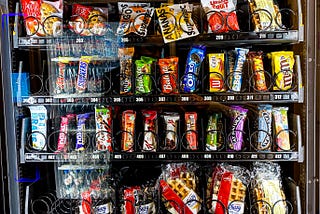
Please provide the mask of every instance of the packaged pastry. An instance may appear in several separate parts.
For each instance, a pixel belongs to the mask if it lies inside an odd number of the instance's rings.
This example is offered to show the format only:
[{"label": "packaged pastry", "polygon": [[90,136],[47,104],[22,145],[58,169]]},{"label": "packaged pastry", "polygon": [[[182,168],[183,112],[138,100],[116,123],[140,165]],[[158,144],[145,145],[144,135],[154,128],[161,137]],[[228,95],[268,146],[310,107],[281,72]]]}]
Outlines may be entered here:
[{"label": "packaged pastry", "polygon": [[157,61],[155,59],[150,57],[146,57],[142,56],[140,60],[136,60],[135,63],[136,67],[135,80],[136,78],[135,84],[135,93],[138,94],[147,94],[151,92],[152,90],[152,80],[151,76],[152,72],[152,65],[154,61]]},{"label": "packaged pastry", "polygon": [[206,47],[204,46],[200,46],[196,45],[198,46],[192,46],[192,47],[189,52],[187,57],[186,66],[184,74],[184,76],[181,83],[182,91],[188,93],[192,93],[196,91],[198,86],[198,76],[200,72],[201,65],[205,57],[206,51]]},{"label": "packaged pastry", "polygon": [[254,26],[254,31],[258,32],[261,31],[274,31],[284,29],[282,22],[281,14],[278,5],[274,3],[276,2],[273,0],[249,0],[249,5],[251,16],[252,22]]},{"label": "packaged pastry", "polygon": [[242,48],[235,48],[236,57],[233,71],[231,80],[230,90],[234,92],[240,92],[241,90],[243,78],[243,72],[244,64],[246,61],[246,56],[249,51],[248,49]]},{"label": "packaged pastry", "polygon": [[290,150],[291,146],[290,145],[290,141],[288,119],[288,107],[274,107],[272,110],[273,117],[274,119],[275,133],[276,137],[275,141],[277,149],[277,151]]},{"label": "packaged pastry", "polygon": [[150,7],[150,3],[134,3],[118,2],[118,7],[120,15],[120,20],[119,25],[117,29],[117,34],[120,35],[126,35],[132,33],[134,33],[140,36],[145,37],[147,34],[148,27],[151,21],[154,12],[154,8]]},{"label": "packaged pastry", "polygon": [[286,197],[283,190],[281,178],[281,169],[278,163],[270,162],[255,162],[251,171],[252,182],[251,187],[251,192],[253,196],[251,203],[256,210],[260,214],[267,213],[271,213],[284,214],[288,212],[286,201]]},{"label": "packaged pastry", "polygon": [[185,115],[185,137],[187,145],[187,149],[192,150],[197,150],[198,148],[198,137],[197,118],[198,116],[196,112],[186,112]]},{"label": "packaged pastry", "polygon": [[222,113],[214,113],[210,115],[209,115],[206,132],[206,151],[216,151],[220,149],[223,145],[224,144],[223,134],[223,125],[221,119],[222,121]]},{"label": "packaged pastry", "polygon": [[270,151],[272,146],[272,105],[266,104],[262,105],[259,105],[258,108],[259,113],[258,120],[258,135],[256,149],[259,151]]},{"label": "packaged pastry", "polygon": [[201,4],[207,17],[208,25],[208,33],[222,33],[232,31],[236,31],[240,30],[239,28],[236,11],[237,0],[219,1],[218,1],[201,0]]},{"label": "packaged pastry", "polygon": [[73,4],[72,7],[72,14],[71,19],[68,23],[68,27],[74,32],[78,34],[83,36],[98,35],[104,35],[107,33],[108,29],[107,21],[108,19],[108,8],[100,7],[95,7],[86,5],[78,4]]},{"label": "packaged pastry", "polygon": [[208,53],[209,67],[209,92],[221,92],[225,91],[224,81],[225,77],[225,68],[224,64],[225,62],[224,53],[210,53],[209,55]]},{"label": "packaged pastry", "polygon": [[231,151],[241,151],[244,146],[244,126],[247,116],[247,114],[248,110],[239,106],[231,106],[231,131],[229,135],[228,144],[228,150]]},{"label": "packaged pastry", "polygon": [[128,47],[124,48],[119,48],[118,53],[119,58],[120,62],[120,94],[130,94],[132,93],[133,77],[133,73],[132,68],[133,70],[132,63],[132,58],[134,54],[134,47]]},{"label": "packaged pastry", "polygon": [[262,55],[263,57],[263,51],[257,52],[250,51],[248,54],[248,58],[252,71],[253,78],[254,84],[254,89],[258,91],[267,91],[268,89],[266,84],[265,73]]},{"label": "packaged pastry", "polygon": [[144,131],[143,146],[143,150],[146,151],[151,151],[155,152],[157,149],[157,129],[158,131],[157,122],[157,111],[151,110],[144,110],[142,111],[144,126]]},{"label": "packaged pastry", "polygon": [[122,151],[131,152],[135,151],[134,150],[135,131],[135,124],[136,116],[136,112],[132,110],[127,110],[122,113],[122,129],[121,148]]},{"label": "packaged pastry", "polygon": [[165,43],[167,43],[192,37],[197,36],[199,32],[194,23],[191,16],[192,12],[192,6],[188,2],[183,4],[176,4],[164,6],[156,9],[156,11],[161,30],[162,35]]},{"label": "packaged pastry", "polygon": [[24,16],[26,31],[28,36],[58,36],[62,35],[63,25],[62,27],[63,7],[63,3],[61,0],[53,1],[49,1],[35,0],[37,1],[29,0],[22,0],[21,2],[22,12]]},{"label": "packaged pastry", "polygon": [[34,106],[29,106],[31,117],[31,128],[32,136],[31,134],[32,144],[32,148],[36,150],[42,151],[46,151],[47,149],[47,125],[48,115],[46,107],[42,105],[38,105]]},{"label": "packaged pastry", "polygon": [[173,164],[168,164],[164,167],[159,179],[160,189],[162,195],[163,201],[169,213],[188,214],[195,214],[199,212],[201,208],[201,199],[197,193],[197,189],[198,179],[195,173],[196,169],[197,171],[198,166],[192,163],[171,163]]},{"label": "packaged pastry", "polygon": [[96,145],[96,149],[99,151],[113,151],[112,144],[112,108],[108,106],[95,106],[95,123],[96,133],[95,137]]},{"label": "packaged pastry", "polygon": [[178,92],[178,62],[179,58],[177,57],[171,57],[169,58],[163,58],[158,60],[158,63],[161,77],[160,78],[161,92],[165,94],[177,94]]},{"label": "packaged pastry", "polygon": [[163,117],[165,125],[165,131],[164,148],[166,150],[173,150],[177,148],[178,148],[178,124],[180,119],[180,115],[178,113],[172,112],[167,112],[165,113],[164,113]]},{"label": "packaged pastry", "polygon": [[216,166],[213,171],[207,182],[207,203],[209,213],[224,213],[243,214],[245,206],[246,192],[247,187],[249,184],[250,173],[246,168],[239,166],[234,165],[230,165],[226,163],[221,163]]},{"label": "packaged pastry", "polygon": [[275,78],[275,83],[273,89],[274,90],[278,90],[285,91],[290,90],[293,86],[293,75],[294,77],[293,70],[295,61],[294,58],[294,53],[291,51],[280,51],[276,52],[272,52],[268,54],[268,57],[271,58],[272,70],[273,77]]}]

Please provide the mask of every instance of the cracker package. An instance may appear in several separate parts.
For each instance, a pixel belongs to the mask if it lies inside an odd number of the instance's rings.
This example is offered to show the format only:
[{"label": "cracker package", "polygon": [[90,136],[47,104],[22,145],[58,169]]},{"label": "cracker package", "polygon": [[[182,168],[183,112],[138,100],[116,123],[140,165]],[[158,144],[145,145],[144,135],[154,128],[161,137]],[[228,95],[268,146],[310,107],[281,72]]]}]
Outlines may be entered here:
[{"label": "cracker package", "polygon": [[249,0],[249,5],[250,11],[252,18],[252,22],[254,26],[254,31],[258,32],[261,31],[271,31],[280,30],[286,28],[282,25],[281,14],[279,8],[277,4],[275,4],[274,0]]},{"label": "cracker package", "polygon": [[237,0],[212,1],[208,0],[201,0],[201,3],[205,13],[207,15],[208,27],[208,33],[222,33],[232,31],[236,31],[240,30],[239,28],[236,11]]},{"label": "cracker package", "polygon": [[224,53],[210,53],[209,55],[208,53],[209,67],[209,92],[224,92],[225,90],[224,82],[225,78],[225,65],[224,67],[225,60]]},{"label": "cracker package", "polygon": [[201,199],[197,192],[198,177],[196,176],[195,171],[199,168],[196,164],[190,163],[172,163],[164,166],[162,173],[159,180],[160,189],[163,201],[169,213],[180,214],[195,214],[199,212],[201,208]]},{"label": "cracker package", "polygon": [[210,213],[227,213],[240,214],[244,213],[246,193],[246,191],[249,181],[250,176],[249,172],[246,168],[225,163],[221,163],[215,167],[211,176],[209,176],[207,183],[207,202],[208,209]]},{"label": "cracker package", "polygon": [[145,37],[147,34],[148,27],[150,23],[153,16],[154,10],[154,8],[150,6],[150,3],[141,3],[119,2],[118,5],[119,12],[121,17],[120,20],[119,25],[117,29],[117,34],[120,35],[127,35],[131,33],[134,33],[140,36]]},{"label": "cracker package", "polygon": [[288,213],[288,208],[286,202],[286,198],[283,190],[281,178],[281,169],[279,164],[272,162],[255,162],[251,171],[252,182],[250,191],[253,196],[253,200],[251,203],[256,210],[258,214],[268,213],[272,213],[283,214]]},{"label": "cracker package", "polygon": [[63,25],[62,21],[63,13],[63,5],[62,0],[55,1],[29,0],[21,0],[22,13],[24,17],[26,30],[28,36],[38,37],[49,36],[58,36],[62,35]]},{"label": "cracker package", "polygon": [[83,36],[98,35],[104,35],[107,31],[108,29],[107,25],[108,13],[108,8],[98,7],[94,7],[85,5],[77,4],[73,4],[72,7],[72,14],[71,19],[68,24],[68,27],[74,32]]},{"label": "cracker package", "polygon": [[191,16],[192,12],[192,6],[188,3],[183,4],[175,4],[161,7],[156,9],[156,11],[162,34],[165,43],[167,43],[188,38],[196,36],[200,33],[199,32],[194,23]]}]

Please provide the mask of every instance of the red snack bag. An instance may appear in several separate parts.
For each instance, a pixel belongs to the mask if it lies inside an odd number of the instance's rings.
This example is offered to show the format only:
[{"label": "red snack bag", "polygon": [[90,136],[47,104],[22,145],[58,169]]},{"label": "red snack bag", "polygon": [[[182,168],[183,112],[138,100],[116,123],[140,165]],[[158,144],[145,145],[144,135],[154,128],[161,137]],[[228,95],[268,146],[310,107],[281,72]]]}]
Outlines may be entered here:
[{"label": "red snack bag", "polygon": [[136,201],[135,199],[136,191],[140,190],[140,188],[139,186],[135,186],[133,187],[129,187],[124,190],[124,213],[129,214],[135,214],[135,207]]},{"label": "red snack bag", "polygon": [[40,10],[41,0],[34,0],[36,1],[30,0],[22,0],[21,2],[22,12],[24,16],[25,24],[27,35],[31,36],[36,35],[36,34],[40,28]]},{"label": "red snack bag", "polygon": [[236,31],[240,30],[237,19],[237,15],[235,11],[237,2],[236,0],[216,1],[205,0],[201,0],[201,3],[207,16],[208,26],[208,33],[222,33],[232,31]]},{"label": "red snack bag", "polygon": [[197,130],[197,113],[195,112],[186,112],[185,115],[186,131],[185,135],[186,133],[187,148],[191,150],[197,150],[198,148]]},{"label": "red snack bag", "polygon": [[122,113],[122,130],[123,130],[122,134],[121,145],[122,151],[132,152],[134,149],[134,139],[136,112],[132,110],[127,110]]},{"label": "red snack bag", "polygon": [[144,130],[143,149],[145,151],[154,151],[154,153],[157,149],[157,140],[156,136],[157,132],[157,111],[149,110],[143,110],[142,112],[144,120]]},{"label": "red snack bag", "polygon": [[177,81],[178,83],[178,62],[179,58],[177,57],[170,57],[172,58],[167,58],[159,59],[158,63],[160,68],[160,72],[161,78],[160,82],[161,86],[161,92],[165,94],[177,94],[178,92]]},{"label": "red snack bag", "polygon": [[91,211],[92,201],[91,194],[91,190],[89,191],[85,191],[81,194],[82,200],[81,205],[82,213],[85,214],[89,214],[93,213]]},{"label": "red snack bag", "polygon": [[108,16],[108,10],[107,8],[99,7],[94,7],[78,4],[73,4],[72,9],[72,16],[70,21],[68,25],[70,29],[71,29],[76,33],[84,36],[97,35],[104,35],[107,31],[107,25],[106,27]]}]

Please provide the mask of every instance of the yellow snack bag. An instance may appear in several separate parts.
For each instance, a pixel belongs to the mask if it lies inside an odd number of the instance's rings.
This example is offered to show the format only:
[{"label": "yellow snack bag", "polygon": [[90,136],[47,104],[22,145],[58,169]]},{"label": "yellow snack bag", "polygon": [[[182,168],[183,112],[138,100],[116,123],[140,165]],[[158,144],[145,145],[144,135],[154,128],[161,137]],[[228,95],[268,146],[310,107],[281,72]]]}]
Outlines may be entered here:
[{"label": "yellow snack bag", "polygon": [[224,82],[224,78],[225,74],[224,67],[225,60],[224,53],[210,53],[212,54],[208,54],[209,66],[209,92],[221,92],[225,91]]},{"label": "yellow snack bag", "polygon": [[295,61],[294,58],[294,53],[291,51],[279,51],[277,52],[272,52],[267,56],[272,59],[271,60],[272,66],[272,72],[274,79],[275,77],[275,82],[273,88],[273,90],[279,91],[277,90],[285,91],[290,90],[293,86],[293,69]]}]

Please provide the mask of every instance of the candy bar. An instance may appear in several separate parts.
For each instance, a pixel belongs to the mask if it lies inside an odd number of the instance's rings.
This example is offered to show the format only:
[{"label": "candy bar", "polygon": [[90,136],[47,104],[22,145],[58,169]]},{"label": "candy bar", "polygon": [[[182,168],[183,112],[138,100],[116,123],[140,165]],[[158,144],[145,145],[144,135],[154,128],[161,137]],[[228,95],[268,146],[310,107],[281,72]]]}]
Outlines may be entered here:
[{"label": "candy bar", "polygon": [[209,116],[208,121],[206,136],[206,151],[217,151],[223,144],[222,133],[222,124],[221,120],[222,118],[222,114],[220,113],[213,113],[213,114]]},{"label": "candy bar", "polygon": [[206,48],[203,46],[193,46],[189,51],[186,63],[186,67],[183,80],[182,81],[182,88],[183,92],[190,93],[195,92],[197,88],[198,84],[198,77],[203,59],[205,58]]},{"label": "candy bar", "polygon": [[166,113],[163,116],[165,124],[165,128],[166,134],[164,144],[165,149],[168,150],[173,150],[177,148],[178,144],[178,123],[180,119],[180,117],[178,113],[174,113],[168,112],[170,113]]},{"label": "candy bar", "polygon": [[55,152],[67,152],[68,148],[68,143],[69,136],[68,138],[68,133],[70,130],[70,124],[69,122],[77,116],[74,114],[67,114],[69,115],[61,116],[60,129],[59,135],[58,138],[57,151]]},{"label": "candy bar", "polygon": [[254,88],[259,91],[267,91],[268,89],[266,84],[264,67],[263,64],[263,57],[262,59],[263,52],[254,52],[250,51],[248,54],[248,58],[251,65],[252,73],[252,74],[254,78]]},{"label": "candy bar", "polygon": [[118,53],[119,58],[120,62],[120,94],[128,94],[132,93],[132,88],[133,82],[132,84],[133,78],[132,63],[132,59],[134,52],[134,47],[130,47],[126,48],[119,48]]},{"label": "candy bar", "polygon": [[195,112],[186,112],[185,115],[185,119],[186,131],[185,136],[187,145],[187,149],[192,150],[196,150],[198,149],[198,145],[197,122],[197,113]]},{"label": "candy bar", "polygon": [[42,151],[46,151],[47,149],[46,143],[47,137],[47,121],[48,119],[47,110],[45,106],[40,105],[38,106],[29,106],[30,111],[31,115],[31,126],[32,136],[31,134],[32,140],[32,148],[38,150]]},{"label": "candy bar", "polygon": [[243,133],[244,135],[243,129],[244,131],[244,126],[247,115],[248,110],[239,106],[232,106],[231,109],[232,109],[231,112],[232,115],[231,120],[231,132],[229,136],[228,149],[228,150],[235,151],[241,151],[244,145],[244,138]]},{"label": "candy bar", "polygon": [[87,145],[86,146],[88,140],[86,134],[86,122],[89,118],[91,115],[91,113],[86,113],[82,114],[78,114],[77,117],[77,126],[76,141],[76,145],[75,150],[78,151],[83,151],[85,150]]},{"label": "candy bar", "polygon": [[167,58],[159,59],[158,64],[160,69],[160,73],[161,77],[160,82],[161,88],[161,92],[165,94],[176,94],[178,93],[178,89],[177,84],[178,86],[178,62],[179,58],[177,57],[170,57],[172,58]]},{"label": "candy bar", "polygon": [[112,145],[112,134],[111,136],[112,130],[112,111],[111,107],[97,106],[95,106],[95,114],[96,134],[96,149],[99,151],[111,151],[113,150]]},{"label": "candy bar", "polygon": [[232,75],[231,84],[231,88],[229,89],[235,92],[239,92],[241,91],[242,81],[242,73],[245,61],[246,61],[246,54],[250,51],[247,49],[241,48],[237,48],[235,49],[236,53],[236,56],[235,63]]},{"label": "candy bar", "polygon": [[66,64],[62,62],[59,62],[58,65],[58,72],[56,80],[55,91],[56,94],[59,94],[64,92],[65,86],[65,74]]},{"label": "candy bar", "polygon": [[255,147],[259,150],[271,150],[272,143],[272,139],[271,137],[272,131],[271,127],[272,123],[272,105],[268,105],[266,104],[267,105],[262,105],[258,106],[259,113],[258,122],[258,132],[257,147]]},{"label": "candy bar", "polygon": [[135,131],[135,126],[136,112],[131,110],[127,110],[122,113],[122,131],[121,145],[122,151],[125,151],[130,152],[134,151],[134,147]]},{"label": "candy bar", "polygon": [[144,130],[143,149],[145,151],[154,151],[154,153],[157,149],[157,112],[152,110],[144,110],[142,112],[144,123]]},{"label": "candy bar", "polygon": [[288,121],[288,117],[287,113],[288,111],[288,107],[274,107],[272,110],[274,121],[276,140],[277,151],[290,150],[291,146],[290,145],[290,141]]},{"label": "candy bar", "polygon": [[91,57],[85,57],[83,56],[80,58],[79,65],[77,80],[76,85],[76,90],[78,93],[82,93],[86,91],[88,83],[88,72],[89,64],[91,60]]},{"label": "candy bar", "polygon": [[210,53],[212,54],[208,54],[209,66],[209,92],[221,92],[225,91],[224,82],[225,74],[224,65],[225,61],[224,57],[224,53]]}]

